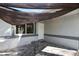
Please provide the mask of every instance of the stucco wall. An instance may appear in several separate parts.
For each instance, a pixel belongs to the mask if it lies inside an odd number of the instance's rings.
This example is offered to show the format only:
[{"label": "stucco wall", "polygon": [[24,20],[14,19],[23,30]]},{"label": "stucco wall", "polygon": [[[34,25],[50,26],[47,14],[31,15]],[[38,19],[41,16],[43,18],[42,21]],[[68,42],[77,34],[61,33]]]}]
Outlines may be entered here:
[{"label": "stucco wall", "polygon": [[0,40],[4,40],[5,41],[0,41],[0,51],[8,49],[10,49],[20,46],[29,44],[33,41],[34,41],[38,40],[38,36],[31,36],[27,37],[21,37],[6,39],[8,38],[0,38]]},{"label": "stucco wall", "polygon": [[[42,23],[37,23],[36,26],[36,34],[38,34],[38,36],[36,35],[37,36],[32,36],[20,37],[22,36],[15,38],[7,38],[4,36],[11,36],[12,34],[12,25],[11,25],[7,23],[2,20],[0,20],[0,51],[3,50],[15,48],[15,47],[25,45],[31,43],[33,41],[40,40],[38,39],[43,39],[44,37],[43,33],[44,35],[44,27]],[[42,28],[39,27],[43,26],[42,27]],[[14,27],[14,26],[13,25],[13,27]]]},{"label": "stucco wall", "polygon": [[37,31],[36,31],[38,35],[38,39],[44,39],[44,23],[43,22],[39,22],[38,24],[37,22]]},{"label": "stucco wall", "polygon": [[[56,19],[52,19],[51,21],[46,21],[45,24],[45,34],[58,35],[64,36],[62,35],[67,36],[77,37],[78,39],[79,35],[79,14],[75,14],[75,15],[66,16],[64,17],[60,17]],[[45,40],[49,41],[50,42],[51,42],[62,45],[68,47],[78,49],[78,40],[73,39],[75,40],[70,39],[62,38],[50,36],[45,36]]]},{"label": "stucco wall", "polygon": [[9,35],[10,37],[11,34],[11,29],[12,31],[11,26],[11,25],[7,23],[0,19],[0,36],[5,36]]}]

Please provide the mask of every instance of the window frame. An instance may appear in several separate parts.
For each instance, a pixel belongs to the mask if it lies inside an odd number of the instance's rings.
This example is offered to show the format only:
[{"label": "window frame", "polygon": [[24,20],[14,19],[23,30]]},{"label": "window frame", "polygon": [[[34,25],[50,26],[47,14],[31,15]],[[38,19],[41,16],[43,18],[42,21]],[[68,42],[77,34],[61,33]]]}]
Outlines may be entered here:
[{"label": "window frame", "polygon": [[[24,35],[35,35],[36,33],[36,23],[33,23],[34,28],[33,29],[33,33],[29,33],[29,34],[27,32],[27,24],[29,23],[23,25],[25,25],[25,34],[23,32],[22,35]],[[15,34],[15,35],[19,35],[20,33],[17,34],[16,31],[16,24],[15,26],[15,32],[14,30]]]}]

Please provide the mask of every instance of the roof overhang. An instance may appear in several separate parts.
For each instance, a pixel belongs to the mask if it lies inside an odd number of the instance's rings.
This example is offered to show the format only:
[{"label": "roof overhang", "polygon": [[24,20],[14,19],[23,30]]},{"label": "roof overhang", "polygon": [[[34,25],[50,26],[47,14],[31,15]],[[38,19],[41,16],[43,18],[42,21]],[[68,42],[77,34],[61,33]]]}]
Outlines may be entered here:
[{"label": "roof overhang", "polygon": [[[3,18],[1,19],[13,25],[19,25],[31,22],[37,22],[51,19],[56,17],[61,16],[65,14],[70,12],[71,11],[75,10],[75,9],[79,8],[79,4],[77,3],[11,3],[13,4],[9,3],[4,3],[6,4],[2,3],[0,5],[0,18]],[[34,10],[39,10],[36,12],[32,11]],[[22,9],[23,11],[24,9],[28,10],[23,12]],[[38,12],[41,10],[43,12]]]}]

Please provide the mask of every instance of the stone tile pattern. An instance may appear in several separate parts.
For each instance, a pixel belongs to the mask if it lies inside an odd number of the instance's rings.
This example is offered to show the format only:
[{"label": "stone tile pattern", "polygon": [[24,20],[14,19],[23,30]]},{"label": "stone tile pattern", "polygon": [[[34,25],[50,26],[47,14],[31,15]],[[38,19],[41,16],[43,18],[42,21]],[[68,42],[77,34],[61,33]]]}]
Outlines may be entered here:
[{"label": "stone tile pattern", "polygon": [[[46,46],[47,46],[48,43],[45,41],[43,40],[40,40],[36,41],[31,42],[31,44],[26,45],[22,46],[9,50],[4,51],[0,51],[0,56],[34,56],[39,52]],[[4,53],[5,53],[5,54],[4,55]]]},{"label": "stone tile pattern", "polygon": [[[0,57],[1,56],[57,56],[59,55],[44,53],[46,52],[41,52],[41,50],[45,47],[49,45],[50,46],[58,47],[62,48],[66,48],[63,46],[61,46],[47,42],[42,39],[40,40],[31,42],[31,44],[26,45],[22,46],[9,50],[4,51],[0,51]],[[7,53],[5,54],[1,54],[2,53]],[[69,49],[69,48],[68,47],[68,49]]]}]

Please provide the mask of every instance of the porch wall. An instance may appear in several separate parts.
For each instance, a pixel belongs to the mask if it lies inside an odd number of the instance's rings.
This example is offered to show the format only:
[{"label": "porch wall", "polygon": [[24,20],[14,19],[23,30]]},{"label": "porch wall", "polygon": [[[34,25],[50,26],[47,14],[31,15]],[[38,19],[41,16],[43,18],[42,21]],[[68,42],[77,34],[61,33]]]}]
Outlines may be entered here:
[{"label": "porch wall", "polygon": [[53,19],[50,21],[46,21],[45,24],[45,40],[49,42],[55,43],[56,44],[64,46],[69,48],[78,49],[79,43],[78,44],[79,36],[79,14],[74,14],[76,15],[64,16],[66,17],[61,17],[54,19]]},{"label": "porch wall", "polygon": [[38,37],[36,36],[31,36],[27,37],[23,37],[19,38],[20,37],[14,38],[0,38],[2,40],[4,40],[4,42],[0,42],[0,51],[8,49],[16,48],[17,47],[29,44],[33,41],[37,41],[38,39]]},{"label": "porch wall", "polygon": [[[0,51],[8,49],[10,49],[20,46],[29,44],[33,41],[38,41],[36,40],[44,39],[44,25],[41,23],[37,23],[36,26],[36,35],[27,35],[23,37],[12,37],[12,25],[11,25],[7,23],[2,20],[0,20]],[[42,27],[42,28],[39,27],[43,26]]]},{"label": "porch wall", "polygon": [[0,19],[0,37],[3,36],[10,36],[12,34],[11,29],[12,31],[11,26],[11,25],[7,23]]}]

